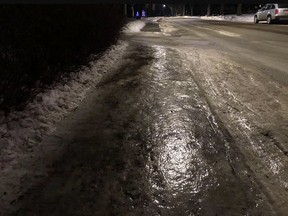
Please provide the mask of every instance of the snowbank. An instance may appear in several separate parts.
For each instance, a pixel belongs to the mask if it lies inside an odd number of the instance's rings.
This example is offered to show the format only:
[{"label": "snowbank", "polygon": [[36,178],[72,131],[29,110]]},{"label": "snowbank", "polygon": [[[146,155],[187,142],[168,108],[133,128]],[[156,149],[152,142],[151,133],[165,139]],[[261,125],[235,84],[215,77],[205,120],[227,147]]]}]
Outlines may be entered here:
[{"label": "snowbank", "polygon": [[253,22],[254,20],[254,14],[245,14],[240,16],[234,15],[229,15],[213,16],[208,16],[192,17],[194,18],[198,18],[208,20],[216,20],[223,21],[240,22]]},{"label": "snowbank", "polygon": [[123,32],[127,33],[131,33],[140,32],[143,27],[144,29],[144,26],[150,21],[147,19],[142,19],[140,20],[135,20],[130,22],[124,27]]}]

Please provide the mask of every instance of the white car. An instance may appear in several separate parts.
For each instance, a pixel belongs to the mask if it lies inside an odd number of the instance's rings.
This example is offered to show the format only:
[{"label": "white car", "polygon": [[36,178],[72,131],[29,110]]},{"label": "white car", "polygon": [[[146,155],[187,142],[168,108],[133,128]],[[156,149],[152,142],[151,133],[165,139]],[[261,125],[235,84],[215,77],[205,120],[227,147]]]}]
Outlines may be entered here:
[{"label": "white car", "polygon": [[259,21],[267,21],[268,24],[279,21],[280,20],[288,20],[288,4],[267,4],[259,10],[258,11],[255,15],[254,17],[254,21],[255,23],[259,23]]}]

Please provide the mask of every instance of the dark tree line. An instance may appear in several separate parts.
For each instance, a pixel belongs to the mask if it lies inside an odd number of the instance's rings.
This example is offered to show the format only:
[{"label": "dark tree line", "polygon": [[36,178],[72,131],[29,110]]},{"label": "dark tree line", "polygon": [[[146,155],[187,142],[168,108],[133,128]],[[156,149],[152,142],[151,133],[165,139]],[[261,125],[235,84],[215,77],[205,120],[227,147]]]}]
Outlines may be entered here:
[{"label": "dark tree line", "polygon": [[101,52],[115,41],[124,22],[123,9],[122,5],[14,5],[0,5],[0,109],[8,111],[15,108],[20,110],[36,94],[40,84],[42,89],[44,88],[59,78],[61,74],[75,70],[80,66],[88,63],[88,59],[91,54],[96,54]]}]

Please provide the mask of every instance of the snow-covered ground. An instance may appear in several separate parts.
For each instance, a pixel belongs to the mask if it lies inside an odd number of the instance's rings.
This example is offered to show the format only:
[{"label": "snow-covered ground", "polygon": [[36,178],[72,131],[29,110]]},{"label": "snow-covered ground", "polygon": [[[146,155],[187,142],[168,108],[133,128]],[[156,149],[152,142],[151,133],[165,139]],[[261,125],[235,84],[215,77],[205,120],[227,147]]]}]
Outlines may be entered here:
[{"label": "snow-covered ground", "polygon": [[[43,137],[53,132],[56,128],[56,124],[62,119],[78,107],[78,106],[92,87],[96,85],[100,80],[103,74],[109,71],[111,67],[120,58],[127,46],[126,42],[119,41],[118,44],[111,47],[103,54],[101,58],[96,61],[92,61],[88,67],[84,67],[79,71],[74,71],[69,78],[65,77],[59,83],[55,84],[45,91],[38,94],[32,102],[28,104],[24,111],[16,111],[6,114],[0,109],[0,172],[7,172],[25,156],[36,154],[32,149],[40,144]],[[149,20],[147,19],[130,21],[122,30],[127,33],[132,32],[139,32]]]},{"label": "snow-covered ground", "polygon": [[239,22],[254,22],[254,14],[245,14],[238,16],[234,14],[230,15],[225,15],[207,16],[180,16],[175,18],[179,18],[194,19],[212,20],[222,21]]},{"label": "snow-covered ground", "polygon": [[[103,54],[101,58],[96,61],[92,61],[88,67],[83,67],[82,70],[74,72],[69,78],[63,78],[63,80],[42,93],[40,93],[35,97],[34,101],[28,104],[24,111],[16,111],[6,114],[0,110],[0,170],[3,171],[7,169],[14,164],[23,156],[29,154],[26,149],[32,149],[40,143],[44,136],[54,131],[56,123],[58,122],[71,112],[76,109],[89,90],[99,82],[103,74],[109,71],[110,67],[121,57],[127,46],[126,42],[119,41],[118,44],[111,47]],[[146,21],[141,20],[137,21],[131,22],[122,30],[126,32],[136,32],[141,30],[145,25]]]},{"label": "snow-covered ground", "polygon": [[196,15],[196,17],[194,16],[193,18],[198,18],[208,20],[215,20],[224,21],[241,22],[253,22],[254,18],[254,14],[244,14],[240,16],[234,15],[230,15],[208,16],[201,16],[197,17]]},{"label": "snow-covered ground", "polygon": [[[46,166],[46,161],[40,155],[46,154],[45,150],[53,148],[54,144],[50,143],[42,142],[43,139],[56,131],[58,123],[76,109],[85,98],[90,91],[98,84],[103,76],[113,70],[116,63],[122,59],[128,45],[127,42],[119,40],[118,43],[112,46],[96,60],[92,60],[88,66],[83,66],[81,70],[73,72],[69,77],[63,77],[61,81],[51,86],[43,92],[38,94],[32,102],[22,111],[15,111],[8,114],[0,110],[0,197],[0,215],[2,215],[3,206],[7,206],[20,195],[18,194],[25,192],[27,185],[35,183],[31,174],[31,169],[39,170]],[[144,21],[131,22],[123,29],[126,33],[131,32],[140,31],[145,25]],[[57,146],[55,151],[58,152],[63,146]],[[31,177],[26,178],[27,175]]]},{"label": "snow-covered ground", "polygon": [[69,78],[65,78],[60,82],[44,92],[39,94],[35,97],[34,101],[27,105],[24,111],[14,111],[7,115],[4,114],[4,112],[0,112],[0,171],[4,168],[6,163],[14,160],[22,154],[23,146],[30,148],[39,143],[45,135],[54,131],[56,122],[57,123],[70,112],[77,108],[78,104],[84,99],[85,95],[89,90],[93,86],[98,82],[102,75],[109,69],[108,66],[113,64],[121,54],[126,47],[126,43],[119,43],[108,50],[99,60],[91,63],[89,67],[85,67],[80,71],[74,72]]}]

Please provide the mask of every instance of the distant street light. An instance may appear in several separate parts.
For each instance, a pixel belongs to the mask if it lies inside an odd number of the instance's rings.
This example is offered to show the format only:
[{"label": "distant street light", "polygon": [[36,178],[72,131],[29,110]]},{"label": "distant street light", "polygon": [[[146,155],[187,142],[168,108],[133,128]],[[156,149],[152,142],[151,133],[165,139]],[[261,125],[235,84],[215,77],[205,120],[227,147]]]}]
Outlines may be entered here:
[{"label": "distant street light", "polygon": [[162,5],[161,14],[163,16],[165,16],[165,11],[166,5],[164,4]]}]

